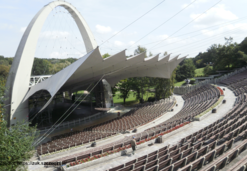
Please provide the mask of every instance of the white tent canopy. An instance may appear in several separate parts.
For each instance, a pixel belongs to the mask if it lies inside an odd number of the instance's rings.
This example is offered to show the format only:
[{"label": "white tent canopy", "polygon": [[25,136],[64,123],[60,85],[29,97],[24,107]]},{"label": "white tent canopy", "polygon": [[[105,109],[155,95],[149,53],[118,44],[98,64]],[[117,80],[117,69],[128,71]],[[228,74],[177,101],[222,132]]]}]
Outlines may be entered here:
[{"label": "white tent canopy", "polygon": [[84,89],[90,84],[98,81],[103,78],[109,82],[112,87],[119,81],[126,78],[135,77],[154,77],[165,78],[169,79],[173,71],[177,66],[185,57],[178,59],[179,55],[170,60],[169,61],[170,55],[163,57],[159,58],[159,54],[152,57],[145,58],[145,53],[139,54],[135,56],[127,58],[125,55],[125,50],[107,58],[103,59],[99,51],[98,47],[87,54],[69,66],[65,68],[51,77],[40,83],[32,87],[28,92],[23,101],[25,101],[34,94],[39,91],[44,90],[48,91],[51,95],[51,99],[47,102],[43,109],[48,106],[51,101],[58,91],[69,91],[71,92]]}]

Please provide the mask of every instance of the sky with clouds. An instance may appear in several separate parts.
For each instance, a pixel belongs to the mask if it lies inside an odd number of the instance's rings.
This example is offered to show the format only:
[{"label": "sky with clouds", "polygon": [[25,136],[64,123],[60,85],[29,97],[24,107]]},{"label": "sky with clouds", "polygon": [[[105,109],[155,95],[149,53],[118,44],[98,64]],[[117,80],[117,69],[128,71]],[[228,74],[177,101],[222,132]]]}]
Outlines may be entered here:
[{"label": "sky with clouds", "polygon": [[[213,44],[224,44],[224,37],[233,37],[234,41],[240,43],[247,35],[247,14],[246,10],[247,0],[239,0],[235,1],[229,0],[166,0],[162,2],[163,0],[102,0],[67,0],[79,10],[91,29],[100,48],[102,54],[107,53],[113,55],[127,48],[126,55],[133,55],[134,51],[138,45],[146,47],[148,51],[155,55],[159,53],[163,54],[166,51],[174,56],[178,54],[184,56],[195,57],[199,52],[203,52]],[[42,58],[54,58],[81,57],[86,53],[82,38],[76,25],[69,13],[62,7],[56,7],[50,14],[45,23],[40,34],[35,56]],[[29,23],[35,15],[42,7],[50,2],[49,0],[0,0],[0,55],[10,57],[14,56],[22,36]],[[120,29],[121,30],[140,17],[143,16],[138,20],[119,33]],[[115,36],[109,40],[114,34]]]}]

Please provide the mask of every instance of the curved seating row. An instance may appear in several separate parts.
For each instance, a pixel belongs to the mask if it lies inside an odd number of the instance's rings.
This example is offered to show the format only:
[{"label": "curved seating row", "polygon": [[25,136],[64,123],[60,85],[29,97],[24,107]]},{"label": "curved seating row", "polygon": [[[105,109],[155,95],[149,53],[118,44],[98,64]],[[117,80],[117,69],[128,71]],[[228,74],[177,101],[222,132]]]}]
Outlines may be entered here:
[{"label": "curved seating row", "polygon": [[41,155],[58,151],[76,146],[88,143],[105,138],[130,129],[133,129],[138,126],[145,124],[158,117],[162,114],[166,112],[170,108],[171,108],[174,103],[173,101],[171,102],[163,103],[150,103],[140,108],[136,108],[130,111],[119,117],[91,127],[89,127],[81,131],[76,131],[72,133],[67,133],[52,137],[52,141],[42,144],[38,148],[37,146],[37,151],[38,155]]},{"label": "curved seating row", "polygon": [[194,91],[197,93],[192,92],[187,95],[182,96],[185,100],[182,110],[172,117],[164,122],[152,128],[147,129],[149,130],[156,129],[162,129],[171,125],[177,125],[182,123],[186,121],[192,120],[194,116],[196,116],[209,108],[215,103],[216,103],[220,95],[220,93],[218,89],[214,86],[210,85],[206,85]]},{"label": "curved seating row", "polygon": [[[183,171],[200,170],[198,169],[207,170],[219,170],[223,168],[247,148],[247,126],[247,110],[246,95],[241,91],[238,97],[234,107],[223,117],[206,127],[184,138],[176,145],[172,147],[164,147],[158,150],[153,157],[154,152],[142,157],[146,159],[144,161],[141,157],[125,164],[109,169],[109,171],[126,171],[131,170],[138,171],[142,171],[146,170],[151,171],[174,171],[178,170]],[[193,97],[197,95],[200,96],[199,91],[196,92],[198,93],[192,92],[184,96],[185,102],[184,108],[180,111],[183,113],[191,112],[191,109],[195,109],[195,98],[199,101],[200,97]],[[246,84],[237,84],[238,79],[229,80],[229,87],[233,84],[242,85],[237,88],[242,90],[245,85]],[[246,168],[246,158],[240,166],[233,168],[233,170],[242,170]],[[178,116],[177,119],[184,118],[184,113],[182,116]],[[205,86],[201,90],[205,90]],[[239,80],[242,81],[246,81],[243,79]],[[240,141],[240,143],[235,143]]]},{"label": "curved seating row", "polygon": [[[138,142],[147,138],[155,136],[164,131],[166,131],[178,125],[179,124],[183,123],[187,120],[180,119],[178,120],[175,121],[177,122],[171,122],[166,124],[162,124],[157,127],[153,127],[152,129],[149,129],[144,132],[139,133],[135,135],[137,142]],[[93,151],[90,153],[78,155],[72,158],[66,157],[65,157],[59,160],[63,162],[63,164],[75,161],[81,159],[91,156],[99,154],[101,154],[104,152],[111,150],[116,149],[120,147],[124,147],[129,146],[131,140],[131,136],[129,139],[125,139],[120,141],[119,144],[117,144],[113,146],[109,146],[105,148],[99,149],[97,150],[99,151]],[[209,100],[211,99],[210,103],[208,103],[208,106],[213,104],[214,103],[213,99],[217,98],[219,96],[219,92],[218,89],[213,86],[210,85],[208,86],[203,87],[204,93],[201,94],[200,100],[196,98],[194,100],[194,96],[190,97],[188,101],[189,102],[193,101],[194,102],[190,104],[196,104],[196,102],[203,103],[203,100]],[[177,148],[173,147],[168,151],[172,151],[176,149]],[[198,106],[198,108],[206,106],[204,105],[200,105],[202,106]],[[206,98],[205,98],[202,96],[206,96],[208,97]],[[185,113],[188,110],[184,110]],[[189,146],[186,146],[186,148],[188,147],[189,149]],[[199,110],[197,111],[201,111],[203,110]],[[209,96],[206,95],[212,95],[210,96]]]}]

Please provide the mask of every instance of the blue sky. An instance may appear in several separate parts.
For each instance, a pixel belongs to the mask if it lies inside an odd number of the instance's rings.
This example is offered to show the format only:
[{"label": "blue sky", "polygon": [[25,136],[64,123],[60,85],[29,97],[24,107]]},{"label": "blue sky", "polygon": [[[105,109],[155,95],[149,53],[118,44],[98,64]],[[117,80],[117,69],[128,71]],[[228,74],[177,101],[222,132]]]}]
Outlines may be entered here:
[{"label": "blue sky", "polygon": [[[232,36],[235,42],[241,42],[247,35],[247,14],[246,10],[247,0],[239,0],[235,1],[229,0],[197,0],[176,16],[138,42],[137,41],[177,13],[195,0],[167,0],[116,36],[99,47],[102,54],[107,53],[112,55],[124,49],[127,49],[126,54],[130,55],[134,53],[135,48],[139,45],[146,47],[151,54],[163,53],[166,51],[174,56],[178,54],[182,56],[189,55],[189,57],[194,57],[200,52],[204,52],[211,44],[222,44],[225,42],[224,37],[228,37]],[[78,9],[87,22],[93,33],[99,46],[106,40],[113,35],[158,4],[164,0],[67,0]],[[38,43],[35,56],[43,58],[54,58],[79,57],[86,53],[83,41],[75,24],[71,17],[63,7],[58,7],[53,10],[43,26]],[[10,57],[14,56],[23,33],[31,20],[42,7],[52,1],[46,0],[0,0],[0,55]],[[207,10],[218,2],[220,2],[209,10]],[[193,21],[197,16],[201,16]],[[207,11],[205,14],[199,15]]]}]

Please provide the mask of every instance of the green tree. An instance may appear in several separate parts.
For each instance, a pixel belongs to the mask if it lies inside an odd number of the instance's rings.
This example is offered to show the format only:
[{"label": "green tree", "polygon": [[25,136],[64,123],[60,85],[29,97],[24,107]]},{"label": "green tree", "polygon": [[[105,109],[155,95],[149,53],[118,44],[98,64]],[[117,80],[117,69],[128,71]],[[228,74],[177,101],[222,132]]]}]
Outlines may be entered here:
[{"label": "green tree", "polygon": [[207,76],[211,74],[212,72],[213,71],[211,66],[209,65],[207,65],[203,70],[204,75]]},{"label": "green tree", "polygon": [[247,54],[247,36],[239,45],[239,50],[246,54]]},{"label": "green tree", "polygon": [[134,52],[135,55],[143,53],[145,53],[146,58],[147,57],[147,53],[146,55],[147,49],[144,47],[138,46],[136,50]]},{"label": "green tree", "polygon": [[218,49],[217,56],[216,60],[214,64],[214,68],[217,70],[225,69],[229,69],[239,67],[241,59],[243,56],[240,55],[242,54],[237,52],[239,52],[239,46],[235,43],[231,43],[232,40],[229,38],[231,40],[226,39],[226,43],[222,47]]},{"label": "green tree", "polygon": [[0,65],[3,65],[8,66],[9,64],[8,60],[2,59],[4,60],[0,60]]},{"label": "green tree", "polygon": [[124,105],[127,97],[128,99],[130,92],[130,91],[133,86],[133,81],[130,79],[123,79],[125,80],[121,80],[116,86],[118,91],[120,92],[119,97],[119,98],[123,98],[124,102]]},{"label": "green tree", "polygon": [[170,79],[158,78],[152,78],[152,81],[151,81],[154,87],[155,91],[155,99],[158,100],[159,100],[163,98],[167,98],[171,96],[174,89],[174,85],[176,76],[176,69],[175,69],[172,74]]},{"label": "green tree", "polygon": [[183,66],[178,66],[176,72],[176,80],[178,81],[182,81],[187,78],[191,78],[195,76],[195,69],[196,69],[192,60],[193,59],[185,59],[182,65]]},{"label": "green tree", "polygon": [[133,78],[129,78],[132,82],[132,89],[135,91],[134,94],[137,100],[143,99],[143,97],[146,93],[146,88],[149,87],[150,87],[150,78],[146,77],[135,77]]},{"label": "green tree", "polygon": [[102,54],[103,59],[108,57],[111,56],[110,54],[106,53],[103,55]]},{"label": "green tree", "polygon": [[9,65],[12,65],[13,59],[14,58],[6,58],[7,62],[8,60]]},{"label": "green tree", "polygon": [[0,77],[1,77],[5,79],[7,79],[8,74],[10,69],[10,66],[0,65]]},{"label": "green tree", "polygon": [[58,63],[54,64],[49,67],[49,73],[51,74],[55,74],[65,68],[71,64],[69,61],[65,61],[62,63]]},{"label": "green tree", "polygon": [[[5,87],[6,81],[7,80],[2,77],[0,77],[0,89],[4,87]],[[0,112],[0,114],[1,114],[1,113]]]},{"label": "green tree", "polygon": [[49,61],[45,59],[35,58],[34,61],[32,71],[32,75],[46,75],[51,74],[50,71],[51,66],[52,66],[50,62]]},{"label": "green tree", "polygon": [[[4,110],[4,106],[3,101],[2,99],[0,102],[0,135],[1,139],[0,144],[0,170],[3,171],[16,170],[17,168],[21,170],[25,170],[25,166],[22,162],[26,161],[31,158],[34,154],[34,150],[35,150],[33,145],[34,141],[37,137],[36,127],[32,127],[28,125],[30,124],[26,122],[18,122],[14,125],[9,127],[7,127],[7,123],[4,117],[6,114]],[[4,97],[4,87],[0,87],[0,97]]]}]

